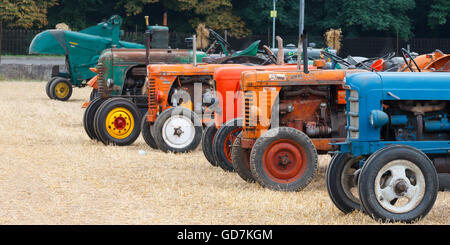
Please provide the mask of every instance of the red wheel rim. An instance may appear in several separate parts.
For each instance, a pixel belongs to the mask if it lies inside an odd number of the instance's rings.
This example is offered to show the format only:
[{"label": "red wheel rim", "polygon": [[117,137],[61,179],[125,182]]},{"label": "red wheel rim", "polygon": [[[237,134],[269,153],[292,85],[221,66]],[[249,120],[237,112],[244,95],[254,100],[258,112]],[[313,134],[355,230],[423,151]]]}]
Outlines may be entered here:
[{"label": "red wheel rim", "polygon": [[125,128],[126,124],[126,120],[122,117],[121,116],[117,118],[114,121],[114,125],[116,129],[121,130],[124,128]]},{"label": "red wheel rim", "polygon": [[232,158],[231,153],[232,146],[237,137],[242,130],[242,128],[239,128],[232,130],[227,136],[224,142],[223,149],[226,157],[229,162],[232,162]]},{"label": "red wheel rim", "polygon": [[263,167],[265,172],[268,176],[272,180],[279,183],[291,183],[301,178],[305,171],[307,167],[307,158],[304,150],[302,146],[296,142],[292,140],[288,139],[282,139],[271,143],[264,152],[263,157]]}]

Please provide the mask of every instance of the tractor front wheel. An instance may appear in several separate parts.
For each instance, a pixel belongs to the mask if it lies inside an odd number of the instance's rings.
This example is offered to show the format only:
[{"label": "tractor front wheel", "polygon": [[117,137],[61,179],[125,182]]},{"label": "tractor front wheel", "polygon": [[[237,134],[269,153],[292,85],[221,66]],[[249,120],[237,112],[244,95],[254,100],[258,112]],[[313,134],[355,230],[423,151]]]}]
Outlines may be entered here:
[{"label": "tractor front wheel", "polygon": [[232,146],[236,138],[242,130],[242,118],[237,118],[229,121],[219,128],[218,132],[217,132],[213,142],[213,153],[218,165],[224,170],[233,172],[234,168],[232,162],[231,152]]},{"label": "tractor front wheel", "polygon": [[363,209],[371,216],[386,222],[413,222],[425,216],[431,209],[436,201],[438,190],[438,176],[432,162],[424,153],[417,149],[410,146],[402,145],[393,145],[381,149],[376,152],[365,162],[360,175],[358,183],[358,189],[359,195]]},{"label": "tractor front wheel", "polygon": [[54,99],[62,101],[66,101],[71,97],[72,93],[72,86],[71,82],[64,78],[55,78],[51,83],[49,92],[51,97]]},{"label": "tractor front wheel", "polygon": [[55,79],[58,79],[58,77],[52,77],[46,84],[45,88],[47,96],[51,99],[54,99],[51,94],[50,91],[50,87],[52,83]]},{"label": "tractor front wheel", "polygon": [[306,187],[311,181],[316,173],[317,167],[318,157],[316,149],[313,143],[309,137],[301,131],[294,128],[285,127],[274,128],[269,130],[256,140],[251,152],[250,161],[250,165],[253,176],[258,183],[264,187],[275,190],[288,191],[299,191]]},{"label": "tractor front wheel", "polygon": [[357,184],[360,171],[359,167],[359,163],[362,157],[353,157],[347,153],[339,153],[334,155],[329,164],[326,173],[326,185],[328,193],[332,201],[338,209],[345,213],[349,213],[355,210],[360,210],[360,200],[359,200]]},{"label": "tractor front wheel", "polygon": [[131,144],[136,140],[140,133],[140,124],[139,126],[140,115],[137,106],[127,99],[121,98],[110,98],[103,103],[97,111],[95,115],[94,124],[95,131],[100,140],[106,145],[111,144],[122,146]]},{"label": "tractor front wheel", "polygon": [[148,122],[147,119],[148,111],[143,117],[141,120],[141,133],[144,140],[152,149],[158,149],[158,147],[151,133],[153,125]]},{"label": "tractor front wheel", "polygon": [[95,115],[98,109],[106,99],[98,98],[90,102],[84,113],[83,118],[83,126],[86,132],[90,139],[96,140],[100,140],[99,139],[95,131],[94,122]]},{"label": "tractor front wheel", "polygon": [[174,107],[166,110],[161,113],[156,120],[154,125],[152,134],[159,148],[160,149],[165,152],[182,153],[188,152],[196,149],[200,143],[202,135],[202,124],[199,116],[189,109],[181,107]]},{"label": "tractor front wheel", "polygon": [[213,166],[217,166],[217,163],[214,156],[212,148],[213,146],[213,140],[214,140],[217,129],[214,123],[212,123],[205,128],[203,132],[201,143],[202,143],[202,150],[205,156],[209,163]]},{"label": "tractor front wheel", "polygon": [[234,169],[242,179],[250,183],[251,183],[255,182],[254,178],[250,169],[250,156],[251,150],[249,149],[245,149],[241,147],[241,143],[242,133],[240,133],[237,137],[233,144],[233,146],[231,150],[232,162]]}]

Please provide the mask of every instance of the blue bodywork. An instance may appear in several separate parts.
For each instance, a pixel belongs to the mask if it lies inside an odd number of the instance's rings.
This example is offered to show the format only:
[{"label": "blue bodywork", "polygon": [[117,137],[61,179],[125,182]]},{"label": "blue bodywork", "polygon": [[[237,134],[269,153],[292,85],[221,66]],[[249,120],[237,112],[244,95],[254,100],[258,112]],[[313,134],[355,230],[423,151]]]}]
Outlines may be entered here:
[{"label": "blue bodywork", "polygon": [[354,156],[367,156],[386,146],[394,144],[410,145],[428,154],[447,154],[450,149],[450,140],[440,134],[450,130],[450,125],[447,112],[443,109],[435,113],[431,113],[423,115],[424,132],[436,134],[434,139],[418,139],[414,133],[405,134],[413,127],[416,121],[412,120],[411,115],[388,113],[390,125],[404,127],[396,133],[397,140],[382,141],[382,127],[375,127],[376,121],[371,115],[376,111],[380,115],[384,113],[383,104],[389,103],[393,105],[397,101],[439,101],[443,103],[450,100],[450,73],[433,72],[387,73],[363,73],[348,75],[345,80],[348,87],[346,96],[347,104],[347,140],[339,144],[341,153],[350,153]]}]

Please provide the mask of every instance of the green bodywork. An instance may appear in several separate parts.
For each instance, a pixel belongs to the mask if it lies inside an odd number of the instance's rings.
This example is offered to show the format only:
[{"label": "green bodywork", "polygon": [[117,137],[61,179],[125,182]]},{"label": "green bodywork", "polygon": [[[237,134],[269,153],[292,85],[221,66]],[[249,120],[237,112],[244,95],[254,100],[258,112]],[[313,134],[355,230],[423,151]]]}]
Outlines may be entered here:
[{"label": "green bodywork", "polygon": [[243,56],[256,56],[257,54],[258,49],[260,42],[260,40],[253,42],[250,46],[245,49],[246,50],[239,51],[233,54],[232,57]]},{"label": "green bodywork", "polygon": [[68,73],[52,74],[68,78],[74,86],[84,86],[83,81],[94,77],[96,74],[88,69],[95,67],[102,51],[108,48],[114,47],[118,48],[139,49],[144,49],[145,45],[130,42],[120,41],[120,27],[123,19],[116,15],[111,17],[108,21],[101,23],[78,32],[63,30],[47,30],[36,35],[29,46],[29,54],[41,54],[62,55],[66,55],[66,64]]},{"label": "green bodywork", "polygon": [[[145,69],[145,50],[138,49],[134,50],[120,49],[106,49],[102,54],[99,59],[98,63],[103,70],[99,71],[99,83],[103,82],[112,81],[113,85],[108,89],[108,96],[124,95],[124,86],[127,79],[130,75],[129,73],[133,68],[140,67],[141,69]],[[193,63],[193,50],[182,50],[160,49],[150,49],[150,64],[186,64]],[[197,50],[197,62],[201,63],[203,58],[207,57],[206,53]]]}]

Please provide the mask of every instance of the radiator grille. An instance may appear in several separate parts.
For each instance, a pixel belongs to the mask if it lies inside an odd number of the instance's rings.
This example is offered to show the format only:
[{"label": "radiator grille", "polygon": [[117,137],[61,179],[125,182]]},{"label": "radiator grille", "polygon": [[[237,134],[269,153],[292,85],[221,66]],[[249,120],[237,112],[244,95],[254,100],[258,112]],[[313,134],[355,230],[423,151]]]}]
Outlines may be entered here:
[{"label": "radiator grille", "polygon": [[351,89],[349,99],[348,97],[350,110],[348,113],[349,117],[348,129],[350,138],[353,139],[358,139],[359,137],[359,95],[357,91],[356,90],[352,90]]},{"label": "radiator grille", "polygon": [[98,93],[101,97],[105,98],[108,96],[107,91],[108,93],[105,77],[105,66],[103,63],[99,62],[97,65],[98,75],[97,73],[98,79]]},{"label": "radiator grille", "polygon": [[157,107],[157,101],[156,90],[155,79],[149,79],[148,82],[149,104],[149,111],[154,112],[156,113]]},{"label": "radiator grille", "polygon": [[254,103],[254,98],[252,93],[248,92],[247,91],[244,95],[243,111],[244,125],[245,128],[254,127],[256,126],[255,116],[251,109],[253,107]]}]

